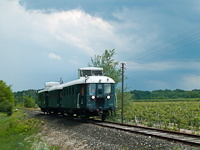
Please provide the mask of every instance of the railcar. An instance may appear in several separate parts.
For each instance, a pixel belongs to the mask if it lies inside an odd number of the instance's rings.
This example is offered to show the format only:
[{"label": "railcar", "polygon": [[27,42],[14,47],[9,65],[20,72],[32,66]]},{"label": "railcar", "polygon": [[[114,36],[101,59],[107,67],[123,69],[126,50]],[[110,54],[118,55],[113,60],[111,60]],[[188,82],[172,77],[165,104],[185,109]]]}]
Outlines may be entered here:
[{"label": "railcar", "polygon": [[[39,106],[43,112],[51,113],[51,112],[55,113],[59,113],[66,114],[73,117],[74,115],[78,116],[82,118],[88,118],[91,116],[101,116],[104,121],[110,110],[111,111],[115,111],[115,105],[116,101],[115,94],[115,84],[114,80],[109,77],[103,75],[103,68],[89,67],[86,68],[82,68],[78,69],[78,79],[73,81],[68,82],[64,84],[58,85],[54,85],[50,87],[38,92],[39,94]],[[42,104],[45,100],[46,105]],[[44,97],[40,96],[43,95]]]},{"label": "railcar", "polygon": [[44,89],[40,91],[38,91],[38,105],[41,109],[41,111],[49,113],[50,112],[49,105],[49,90],[50,88],[55,86],[55,87],[59,85],[61,83],[57,82],[48,82],[46,83],[45,84],[45,89]]}]

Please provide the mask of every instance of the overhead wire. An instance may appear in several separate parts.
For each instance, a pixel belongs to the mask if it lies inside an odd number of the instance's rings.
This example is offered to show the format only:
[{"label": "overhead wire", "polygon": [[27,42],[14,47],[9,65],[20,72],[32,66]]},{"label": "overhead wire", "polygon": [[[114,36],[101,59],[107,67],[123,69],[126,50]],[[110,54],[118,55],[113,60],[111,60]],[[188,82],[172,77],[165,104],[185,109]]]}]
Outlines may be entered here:
[{"label": "overhead wire", "polygon": [[197,27],[190,30],[171,39],[169,39],[166,43],[168,44],[160,44],[160,45],[150,49],[155,49],[147,52],[146,51],[144,55],[140,55],[140,56],[136,58],[132,58],[127,61],[127,63],[132,63],[134,62],[136,64],[142,63],[149,60],[157,57],[171,52],[175,50],[176,49],[189,45],[199,40],[200,34],[200,26],[197,26]]}]

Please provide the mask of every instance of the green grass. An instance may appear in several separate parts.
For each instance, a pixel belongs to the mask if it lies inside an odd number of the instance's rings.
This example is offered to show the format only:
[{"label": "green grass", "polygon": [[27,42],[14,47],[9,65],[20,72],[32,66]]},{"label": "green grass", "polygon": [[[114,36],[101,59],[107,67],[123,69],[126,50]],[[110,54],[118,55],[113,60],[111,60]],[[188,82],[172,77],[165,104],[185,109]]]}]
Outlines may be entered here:
[{"label": "green grass", "polygon": [[43,150],[55,150],[60,148],[58,147],[52,147],[47,144],[41,137],[36,137],[35,135],[39,132],[41,131],[41,127],[44,122],[44,121],[32,118],[33,119],[27,119],[27,114],[22,110],[18,110],[18,111],[13,113],[11,117],[6,115],[8,114],[0,113],[0,144],[1,150],[28,150],[32,149]]}]

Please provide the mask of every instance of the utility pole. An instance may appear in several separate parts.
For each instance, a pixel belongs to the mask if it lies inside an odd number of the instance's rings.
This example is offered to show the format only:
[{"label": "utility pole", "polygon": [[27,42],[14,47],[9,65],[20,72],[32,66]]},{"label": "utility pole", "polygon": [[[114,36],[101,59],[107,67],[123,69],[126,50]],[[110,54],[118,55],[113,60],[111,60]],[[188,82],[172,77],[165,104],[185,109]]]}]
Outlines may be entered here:
[{"label": "utility pole", "polygon": [[33,90],[35,91],[35,95],[34,104],[34,109],[36,109],[35,104],[36,106],[36,99],[37,95],[36,94],[37,90]]},{"label": "utility pole", "polygon": [[121,117],[121,123],[123,123],[123,96],[124,92],[123,94],[124,90],[124,64],[126,63],[121,63],[122,65],[122,104]]},{"label": "utility pole", "polygon": [[23,92],[23,108],[24,106],[24,100],[25,92]]}]

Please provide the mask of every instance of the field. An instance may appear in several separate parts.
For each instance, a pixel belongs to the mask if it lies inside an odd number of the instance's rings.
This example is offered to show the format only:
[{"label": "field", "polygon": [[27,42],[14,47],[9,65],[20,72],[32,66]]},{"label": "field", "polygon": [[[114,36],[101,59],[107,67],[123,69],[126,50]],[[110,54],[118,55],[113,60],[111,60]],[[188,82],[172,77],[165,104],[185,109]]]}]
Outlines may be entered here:
[{"label": "field", "polygon": [[28,119],[27,117],[27,113],[23,113],[25,112],[22,110],[18,110],[11,114],[13,115],[8,117],[7,114],[1,113],[0,114],[0,141],[1,149],[5,150],[18,149],[28,150],[33,149],[44,149],[48,150],[49,149],[54,149],[49,147],[44,141],[40,140],[40,137],[35,137],[35,136],[41,129],[42,124],[44,124],[44,121],[32,118],[33,119]]},{"label": "field", "polygon": [[[199,129],[200,131],[200,102],[198,101],[172,101],[170,102],[132,102],[127,106],[124,107],[124,120],[126,123],[130,123],[139,125],[143,125],[151,127],[161,128],[169,130],[173,130],[177,131],[188,132],[195,134],[200,134]],[[117,113],[119,114],[117,118],[115,116],[114,120],[116,120],[120,123],[120,112]]]}]

